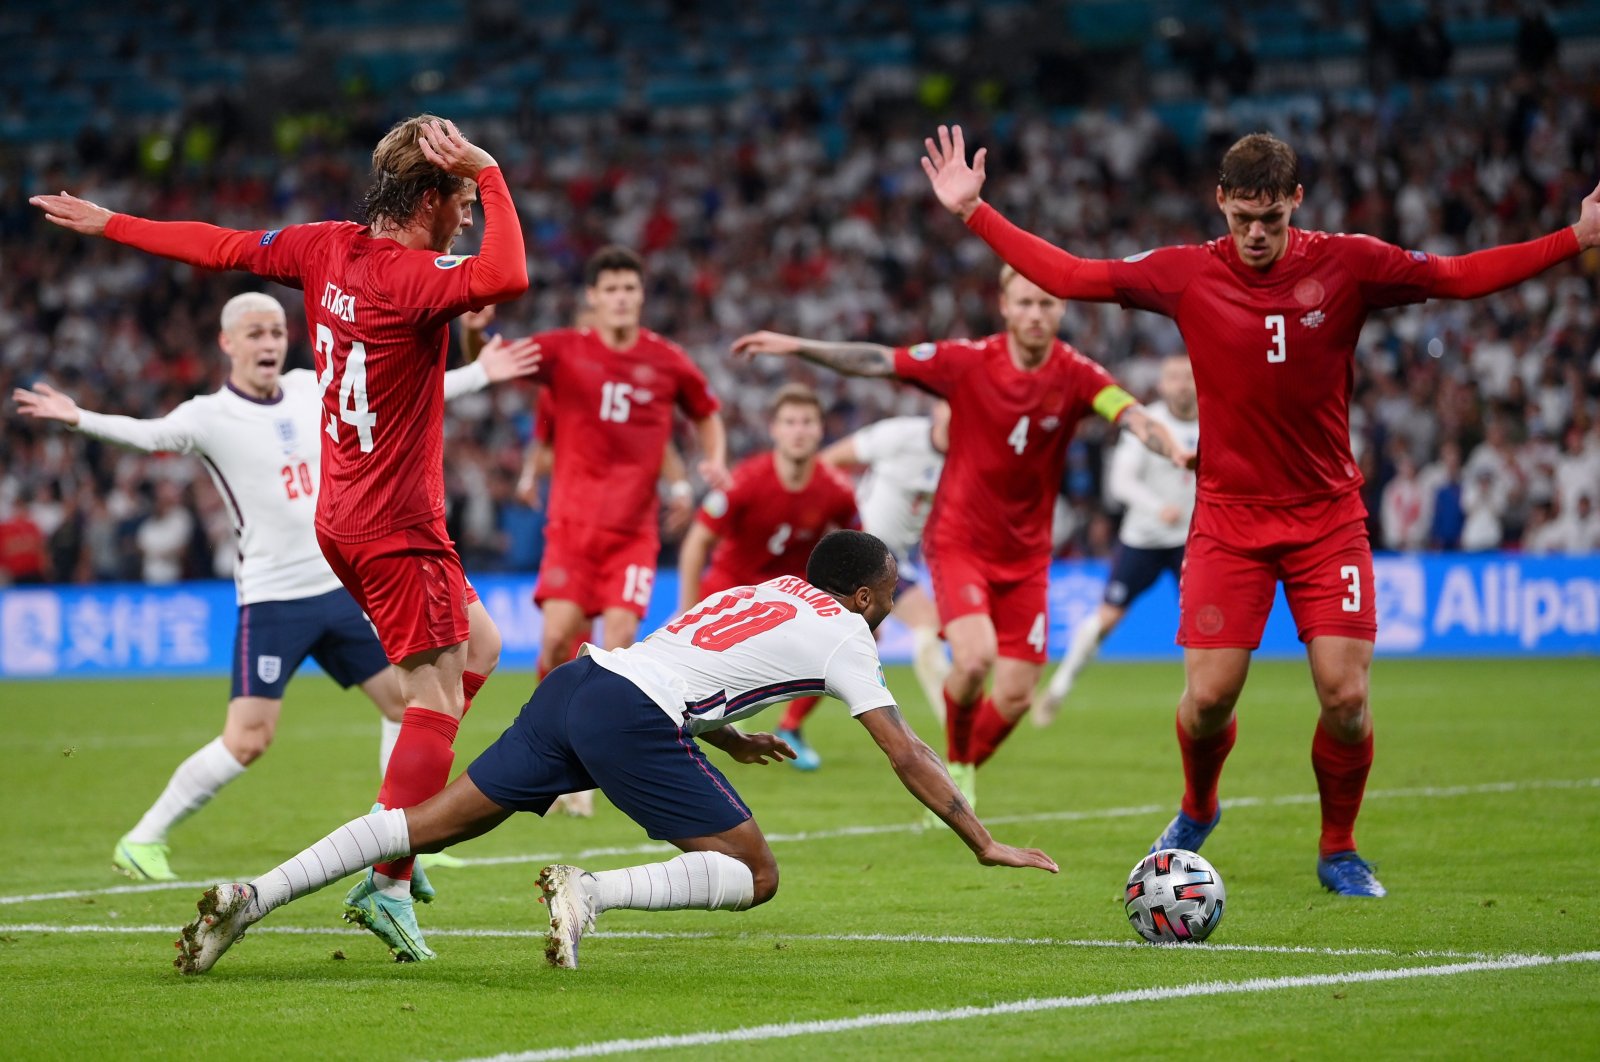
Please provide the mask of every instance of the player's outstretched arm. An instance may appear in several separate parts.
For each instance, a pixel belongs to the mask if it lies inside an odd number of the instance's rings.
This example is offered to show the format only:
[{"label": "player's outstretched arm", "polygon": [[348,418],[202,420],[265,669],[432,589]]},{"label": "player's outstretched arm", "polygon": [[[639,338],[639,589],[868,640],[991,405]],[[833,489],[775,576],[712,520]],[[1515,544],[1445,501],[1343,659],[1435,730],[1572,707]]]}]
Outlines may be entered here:
[{"label": "player's outstretched arm", "polygon": [[1514,286],[1592,247],[1600,246],[1600,186],[1581,201],[1579,220],[1572,225],[1535,240],[1496,247],[1457,256],[1441,256],[1432,260],[1434,277],[1429,294],[1436,297],[1473,299]]},{"label": "player's outstretched arm", "polygon": [[844,469],[853,469],[861,467],[864,463],[860,459],[855,446],[854,434],[837,441],[822,450],[818,457],[822,462],[832,467]]},{"label": "player's outstretched arm", "polygon": [[247,251],[259,245],[262,233],[227,229],[201,222],[183,221],[159,222],[113,212],[92,202],[62,192],[58,194],[32,196],[29,203],[43,211],[48,222],[84,235],[101,236],[154,254],[210,269],[246,269]]},{"label": "player's outstretched arm", "polygon": [[968,846],[982,864],[1043,869],[1053,873],[1059,872],[1058,864],[1042,851],[1003,844],[995,840],[977,818],[949,775],[938,755],[910,729],[894,705],[868,710],[857,716],[888,758],[894,771],[908,791],[943,820]]},{"label": "player's outstretched arm", "polygon": [[1149,416],[1142,406],[1134,405],[1124,410],[1118,422],[1141,442],[1151,452],[1170,461],[1179,468],[1194,468],[1197,454],[1180,446],[1165,424]]},{"label": "player's outstretched arm", "polygon": [[19,388],[12,393],[19,412],[26,417],[59,422],[90,436],[148,453],[171,452],[187,452],[193,445],[192,435],[184,426],[181,408],[166,417],[146,420],[124,416],[103,414],[80,408],[71,397],[41,382],[31,390]]},{"label": "player's outstretched arm", "polygon": [[697,737],[721,750],[740,763],[765,765],[780,762],[784,759],[796,759],[796,753],[787,742],[770,733],[745,734],[731,724],[700,733]]},{"label": "player's outstretched arm", "polygon": [[699,601],[702,576],[712,547],[717,539],[717,535],[703,523],[695,521],[689,529],[679,550],[679,568],[680,598],[678,610],[681,614]]},{"label": "player's outstretched arm", "polygon": [[79,423],[80,413],[79,407],[71,397],[55,389],[46,383],[40,382],[31,389],[15,388],[13,398],[21,414],[26,417],[59,422],[74,427]]},{"label": "player's outstretched arm", "polygon": [[733,342],[732,349],[737,357],[751,359],[760,354],[794,355],[846,375],[869,377],[888,377],[894,375],[894,353],[892,348],[879,344],[860,342],[825,342],[768,331],[759,331],[742,336]]}]

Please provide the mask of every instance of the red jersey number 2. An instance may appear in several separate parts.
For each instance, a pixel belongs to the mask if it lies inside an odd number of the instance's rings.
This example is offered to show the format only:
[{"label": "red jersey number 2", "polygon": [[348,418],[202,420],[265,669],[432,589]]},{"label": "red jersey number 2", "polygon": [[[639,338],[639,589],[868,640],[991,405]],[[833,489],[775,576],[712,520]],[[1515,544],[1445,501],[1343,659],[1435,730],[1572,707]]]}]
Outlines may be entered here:
[{"label": "red jersey number 2", "polygon": [[[340,439],[339,422],[343,422],[356,430],[361,453],[371,453],[374,447],[373,432],[377,416],[370,411],[367,391],[366,350],[363,342],[353,342],[345,361],[344,372],[339,385],[338,416],[329,415],[325,431],[336,444]],[[324,370],[318,377],[318,383],[325,393],[336,373],[335,342],[331,329],[320,323],[316,327],[316,348],[326,359]]]},{"label": "red jersey number 2", "polygon": [[794,618],[797,614],[797,607],[787,602],[773,601],[756,601],[737,611],[726,611],[753,596],[749,589],[723,596],[709,607],[688,613],[666,628],[671,633],[678,633],[694,625],[703,623],[690,638],[692,645],[710,652],[723,652],[756,635],[772,629]]}]

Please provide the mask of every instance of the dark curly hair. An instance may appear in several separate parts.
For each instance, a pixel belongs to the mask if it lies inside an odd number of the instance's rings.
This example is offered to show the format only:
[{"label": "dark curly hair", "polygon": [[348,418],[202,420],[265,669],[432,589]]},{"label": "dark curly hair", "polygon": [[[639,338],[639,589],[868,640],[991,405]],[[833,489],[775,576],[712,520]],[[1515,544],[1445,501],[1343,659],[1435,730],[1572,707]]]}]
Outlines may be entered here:
[{"label": "dark curly hair", "polygon": [[861,587],[874,587],[887,577],[893,559],[888,547],[875,536],[858,530],[842,529],[827,533],[815,546],[807,561],[805,580],[819,589],[849,598]]},{"label": "dark curly hair", "polygon": [[415,217],[428,190],[437,191],[441,198],[451,197],[465,185],[466,179],[447,173],[428,161],[417,144],[424,124],[444,121],[433,114],[421,114],[396,123],[382,139],[373,151],[371,181],[363,197],[363,213],[369,225],[375,224],[381,219],[403,226]]}]

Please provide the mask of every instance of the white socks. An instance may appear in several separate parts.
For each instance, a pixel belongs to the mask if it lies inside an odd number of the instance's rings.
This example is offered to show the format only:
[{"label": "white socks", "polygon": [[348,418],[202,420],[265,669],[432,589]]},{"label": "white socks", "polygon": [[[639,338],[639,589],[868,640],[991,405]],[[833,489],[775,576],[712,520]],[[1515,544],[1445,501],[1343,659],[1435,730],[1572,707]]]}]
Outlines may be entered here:
[{"label": "white socks", "polygon": [[1049,692],[1063,698],[1069,690],[1077,674],[1097,652],[1102,630],[1098,610],[1079,624],[1074,632],[1068,653],[1052,677]]},{"label": "white socks", "polygon": [[379,862],[410,854],[409,832],[403,808],[375,812],[350,821],[310,847],[249,883],[257,892],[252,910],[257,918],[283,904],[320,888],[352,872]]},{"label": "white socks", "polygon": [[219,790],[246,770],[226,748],[220,736],[201,748],[180,764],[159,797],[128,835],[128,840],[137,843],[163,843],[172,827],[205,805]]},{"label": "white socks", "polygon": [[721,853],[696,851],[685,853],[665,862],[613,870],[588,873],[586,883],[597,914],[612,908],[648,910],[706,909],[745,910],[754,900],[753,874],[746,864]]},{"label": "white socks", "polygon": [[943,645],[937,629],[932,627],[916,627],[911,630],[913,645],[913,671],[932,711],[943,722],[945,707],[942,686],[952,667],[945,655]]},{"label": "white socks", "polygon": [[380,723],[380,734],[379,775],[380,779],[386,776],[389,762],[402,728],[401,722],[382,717]]}]

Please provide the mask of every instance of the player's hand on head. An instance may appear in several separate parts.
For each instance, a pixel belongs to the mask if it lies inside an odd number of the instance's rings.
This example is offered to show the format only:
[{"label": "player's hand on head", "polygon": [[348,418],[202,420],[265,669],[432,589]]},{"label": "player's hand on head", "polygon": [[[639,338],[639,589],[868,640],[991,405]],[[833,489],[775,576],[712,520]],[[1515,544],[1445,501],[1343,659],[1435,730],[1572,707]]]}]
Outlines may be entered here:
[{"label": "player's hand on head", "polygon": [[113,212],[90,201],[73,196],[63,191],[61,194],[32,196],[28,202],[44,211],[47,220],[56,225],[85,235],[98,236],[103,235]]},{"label": "player's hand on head", "polygon": [[762,354],[783,355],[794,353],[801,346],[799,338],[771,331],[763,330],[744,335],[735,340],[732,345],[732,350],[737,358],[752,359]]},{"label": "player's hand on head", "polygon": [[1055,861],[1041,850],[1030,848],[1022,848],[992,841],[978,856],[980,863],[987,866],[1004,866],[1020,868],[1033,868],[1045,870],[1053,874],[1059,873],[1059,868]]},{"label": "player's hand on head", "polygon": [[456,176],[474,179],[482,169],[498,165],[489,153],[468,141],[450,120],[430,122],[422,126],[418,141],[420,149],[429,162],[441,169]]},{"label": "player's hand on head", "polygon": [[481,363],[490,382],[494,383],[535,374],[540,367],[542,355],[539,343],[531,337],[508,342],[503,336],[495,336],[487,342],[480,352],[477,360]]},{"label": "player's hand on head", "polygon": [[986,148],[979,148],[969,165],[966,158],[966,148],[961,127],[940,125],[937,132],[937,139],[930,137],[924,140],[926,154],[920,162],[940,203],[952,213],[966,219],[981,206],[981,192],[986,176]]},{"label": "player's hand on head", "polygon": [[41,382],[35,385],[32,390],[21,388],[14,389],[13,399],[24,416],[40,419],[58,421],[68,424],[76,424],[79,420],[79,408],[72,398]]}]

